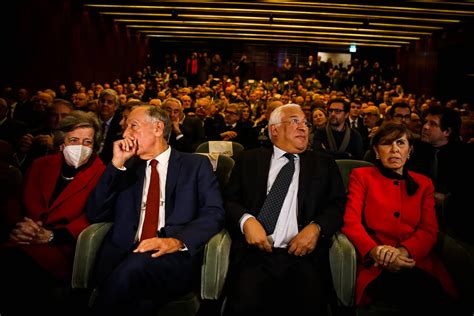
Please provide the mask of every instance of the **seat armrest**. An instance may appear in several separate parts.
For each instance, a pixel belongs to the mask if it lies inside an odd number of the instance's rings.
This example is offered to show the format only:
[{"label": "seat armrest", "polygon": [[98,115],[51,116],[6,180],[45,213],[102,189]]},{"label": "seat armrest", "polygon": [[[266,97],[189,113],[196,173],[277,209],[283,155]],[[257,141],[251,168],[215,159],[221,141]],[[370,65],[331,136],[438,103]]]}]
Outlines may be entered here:
[{"label": "seat armrest", "polygon": [[334,288],[340,303],[344,306],[353,306],[354,302],[355,292],[356,268],[357,261],[355,248],[348,238],[342,232],[337,232],[333,237],[333,242],[329,252],[330,265]]},{"label": "seat armrest", "polygon": [[93,274],[97,255],[103,241],[107,233],[111,228],[113,224],[109,222],[98,223],[92,224],[80,233],[77,241],[74,259],[71,288],[82,288],[87,289],[91,286],[90,282]]},{"label": "seat armrest", "polygon": [[229,257],[231,242],[230,234],[224,229],[222,231],[212,237],[205,246],[203,262],[201,269],[201,299],[207,299],[216,300],[220,297],[227,273],[229,264]]}]

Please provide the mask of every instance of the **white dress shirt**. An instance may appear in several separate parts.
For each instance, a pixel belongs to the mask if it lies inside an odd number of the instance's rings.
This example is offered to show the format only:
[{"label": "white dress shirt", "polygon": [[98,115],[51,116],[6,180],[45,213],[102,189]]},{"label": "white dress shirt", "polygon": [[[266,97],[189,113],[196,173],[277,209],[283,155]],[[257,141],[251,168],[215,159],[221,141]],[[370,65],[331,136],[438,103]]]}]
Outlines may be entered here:
[{"label": "white dress shirt", "polygon": [[[299,183],[300,163],[298,155],[294,155],[295,171],[289,189],[282,206],[273,234],[269,236],[269,240],[273,240],[273,247],[278,248],[286,248],[291,240],[298,234],[297,211],[298,213],[298,193]],[[267,182],[267,196],[280,170],[289,160],[284,156],[285,152],[273,145],[274,151],[271,160],[269,174]],[[243,232],[243,223],[249,218],[254,216],[247,213],[242,216],[240,223],[242,234]]]},{"label": "white dress shirt", "polygon": [[[171,147],[168,145],[168,149],[163,152],[155,158],[158,162],[157,167],[160,183],[160,200],[159,215],[158,230],[165,226],[165,188],[167,176],[168,165],[171,152]],[[150,164],[151,160],[149,160],[145,163],[147,164],[145,175],[142,197],[140,217],[139,222],[139,226],[135,237],[135,241],[139,240],[142,231],[146,208],[147,196],[150,183],[151,173],[151,168]]]}]

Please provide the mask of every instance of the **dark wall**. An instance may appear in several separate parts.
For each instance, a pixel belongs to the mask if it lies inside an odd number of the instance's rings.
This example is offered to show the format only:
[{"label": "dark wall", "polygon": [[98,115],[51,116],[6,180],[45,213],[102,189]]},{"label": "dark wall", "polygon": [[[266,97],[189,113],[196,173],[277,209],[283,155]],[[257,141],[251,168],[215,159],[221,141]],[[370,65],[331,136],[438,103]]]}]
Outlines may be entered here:
[{"label": "dark wall", "polygon": [[6,13],[1,20],[2,55],[7,56],[0,59],[0,86],[8,85],[21,86],[35,90],[49,88],[56,88],[59,83],[72,84],[74,80],[80,80],[85,84],[92,80],[102,82],[110,82],[116,78],[124,78],[147,65],[148,43],[147,38],[133,35],[120,28],[110,20],[105,20],[102,16],[88,12],[78,0],[57,1],[51,0],[21,0],[5,2],[2,12]]},{"label": "dark wall", "polygon": [[398,57],[402,72],[401,78],[403,82],[406,82],[405,91],[413,91],[418,95],[434,96],[444,102],[452,99],[456,99],[460,102],[465,102],[474,103],[474,95],[472,91],[474,87],[474,77],[468,75],[474,73],[474,60],[473,56],[474,46],[472,39],[474,35],[474,28],[472,24],[457,25],[440,32],[435,33],[430,37],[424,39],[416,44],[399,50]]}]

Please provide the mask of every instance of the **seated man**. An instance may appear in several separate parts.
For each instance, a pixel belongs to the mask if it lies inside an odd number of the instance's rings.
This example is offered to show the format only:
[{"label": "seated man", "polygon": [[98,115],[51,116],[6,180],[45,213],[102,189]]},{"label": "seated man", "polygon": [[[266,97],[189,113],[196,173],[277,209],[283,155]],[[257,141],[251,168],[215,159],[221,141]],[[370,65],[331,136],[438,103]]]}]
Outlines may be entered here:
[{"label": "seated man", "polygon": [[179,151],[186,152],[194,152],[199,144],[204,141],[204,129],[199,119],[188,115],[185,115],[183,111],[183,107],[180,101],[175,98],[168,98],[162,103],[162,108],[168,112],[171,120],[171,131],[168,143],[173,148]]},{"label": "seated man", "polygon": [[[177,152],[166,143],[171,127],[171,122],[166,111],[150,105],[134,107],[127,118],[127,125],[122,138],[114,143],[113,157],[88,202],[87,213],[90,222],[113,221],[114,225],[105,240],[100,253],[97,271],[98,281],[98,295],[94,308],[98,315],[110,314],[143,315],[151,313],[155,308],[192,291],[201,265],[203,249],[207,241],[223,227],[224,213],[218,184],[207,156]],[[132,159],[135,155],[141,159]]]},{"label": "seated man", "polygon": [[336,159],[362,159],[364,154],[363,147],[362,137],[356,129],[351,129],[347,122],[350,110],[350,103],[343,99],[333,99],[327,104],[328,119],[328,123],[324,129],[320,129],[315,132],[313,140],[313,147],[315,151],[324,151],[332,155]]},{"label": "seated man", "polygon": [[308,129],[303,111],[298,104],[287,104],[276,108],[272,113],[269,120],[269,134],[274,148],[262,148],[245,151],[238,157],[228,186],[225,191],[225,206],[228,216],[229,230],[233,240],[231,253],[230,274],[228,280],[228,298],[224,315],[277,315],[290,307],[293,315],[325,315],[331,291],[328,251],[333,233],[341,227],[345,195],[344,186],[337,166],[334,160],[324,153],[307,151],[308,139]]}]

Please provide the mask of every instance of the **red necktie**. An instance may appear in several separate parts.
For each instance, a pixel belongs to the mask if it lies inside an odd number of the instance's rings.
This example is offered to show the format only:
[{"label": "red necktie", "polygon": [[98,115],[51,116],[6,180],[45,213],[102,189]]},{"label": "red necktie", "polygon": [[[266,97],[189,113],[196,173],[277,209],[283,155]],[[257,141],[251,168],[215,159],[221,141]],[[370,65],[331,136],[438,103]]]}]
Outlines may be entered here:
[{"label": "red necktie", "polygon": [[140,241],[145,239],[152,238],[157,236],[158,223],[159,215],[160,191],[160,182],[158,173],[157,168],[158,161],[154,159],[150,161],[151,174],[147,197],[146,206],[145,217],[142,230]]}]

